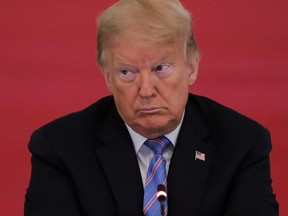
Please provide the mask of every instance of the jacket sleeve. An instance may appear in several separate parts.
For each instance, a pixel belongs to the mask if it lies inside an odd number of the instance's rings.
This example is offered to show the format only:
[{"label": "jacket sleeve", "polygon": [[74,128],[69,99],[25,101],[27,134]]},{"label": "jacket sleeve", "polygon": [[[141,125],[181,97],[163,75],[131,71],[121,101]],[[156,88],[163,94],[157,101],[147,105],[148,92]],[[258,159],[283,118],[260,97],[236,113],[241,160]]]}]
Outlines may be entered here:
[{"label": "jacket sleeve", "polygon": [[244,216],[242,215],[257,216],[261,215],[270,216],[275,216],[279,215],[278,210],[278,204],[273,193],[271,183],[272,185],[272,181],[270,175],[270,167],[269,154],[271,150],[271,146],[270,135],[268,131],[263,128],[260,134],[256,143],[250,150],[242,162],[239,168],[232,184],[228,198],[228,201],[225,216]]},{"label": "jacket sleeve", "polygon": [[63,164],[50,144],[48,140],[40,129],[33,134],[29,143],[29,149],[32,154],[32,160],[31,158],[32,168],[30,182],[25,196],[24,215],[27,216],[61,216],[65,215],[74,216],[79,216],[81,215],[72,182]]}]

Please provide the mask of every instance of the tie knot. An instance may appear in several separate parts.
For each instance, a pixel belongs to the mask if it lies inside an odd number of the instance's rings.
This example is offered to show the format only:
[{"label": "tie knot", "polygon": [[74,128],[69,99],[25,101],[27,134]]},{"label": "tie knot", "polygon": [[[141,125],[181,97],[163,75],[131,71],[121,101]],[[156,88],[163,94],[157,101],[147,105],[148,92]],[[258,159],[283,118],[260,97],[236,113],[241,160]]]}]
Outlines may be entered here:
[{"label": "tie knot", "polygon": [[147,146],[152,150],[153,150],[154,154],[161,155],[162,155],[164,151],[168,146],[170,144],[170,140],[166,137],[164,136],[160,136],[154,139],[148,139],[143,143]]}]

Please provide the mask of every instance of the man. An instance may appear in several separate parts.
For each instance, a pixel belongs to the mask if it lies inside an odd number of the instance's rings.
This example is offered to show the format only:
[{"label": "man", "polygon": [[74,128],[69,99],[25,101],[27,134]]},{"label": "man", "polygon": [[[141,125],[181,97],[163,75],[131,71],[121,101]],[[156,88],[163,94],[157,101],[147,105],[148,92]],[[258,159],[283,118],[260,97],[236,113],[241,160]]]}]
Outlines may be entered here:
[{"label": "man", "polygon": [[[257,123],[207,98],[189,94],[188,89],[195,81],[197,77],[200,54],[192,32],[190,15],[178,0],[123,0],[118,2],[104,12],[98,19],[98,59],[107,85],[113,96],[104,98],[82,111],[74,113],[56,120],[37,130],[33,135],[28,147],[32,153],[32,173],[29,187],[26,194],[25,209],[25,216],[41,215],[98,216],[111,215],[167,215],[171,216],[194,215],[204,216],[237,215],[263,215],[267,216],[278,215],[278,205],[272,191],[269,165],[270,139],[268,131]],[[160,205],[157,199],[156,193],[158,185],[163,185],[168,195],[167,200]]]}]

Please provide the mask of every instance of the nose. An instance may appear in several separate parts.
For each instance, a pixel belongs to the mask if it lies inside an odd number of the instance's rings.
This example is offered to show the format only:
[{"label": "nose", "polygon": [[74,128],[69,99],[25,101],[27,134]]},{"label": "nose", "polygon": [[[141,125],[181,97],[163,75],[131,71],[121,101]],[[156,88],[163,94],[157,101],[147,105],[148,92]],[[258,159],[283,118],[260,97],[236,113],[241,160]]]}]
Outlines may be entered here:
[{"label": "nose", "polygon": [[141,71],[139,74],[139,95],[143,98],[147,98],[155,96],[156,94],[155,84],[152,76],[154,75],[150,71],[146,70],[148,71]]}]

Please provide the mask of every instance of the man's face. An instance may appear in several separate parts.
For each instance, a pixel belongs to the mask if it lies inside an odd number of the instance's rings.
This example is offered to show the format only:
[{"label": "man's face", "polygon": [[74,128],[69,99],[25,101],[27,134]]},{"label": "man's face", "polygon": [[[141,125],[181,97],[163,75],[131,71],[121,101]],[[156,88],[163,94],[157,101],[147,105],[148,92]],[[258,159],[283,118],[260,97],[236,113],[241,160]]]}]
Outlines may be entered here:
[{"label": "man's face", "polygon": [[152,138],[169,133],[175,129],[180,122],[187,100],[189,86],[195,82],[197,76],[198,66],[198,57],[188,63],[185,58],[184,51],[180,43],[174,44],[166,44],[146,46],[139,46],[137,42],[137,37],[124,38],[107,51],[107,61],[103,70],[104,76],[108,87],[115,99],[118,112],[122,118],[133,130],[146,137]]}]

